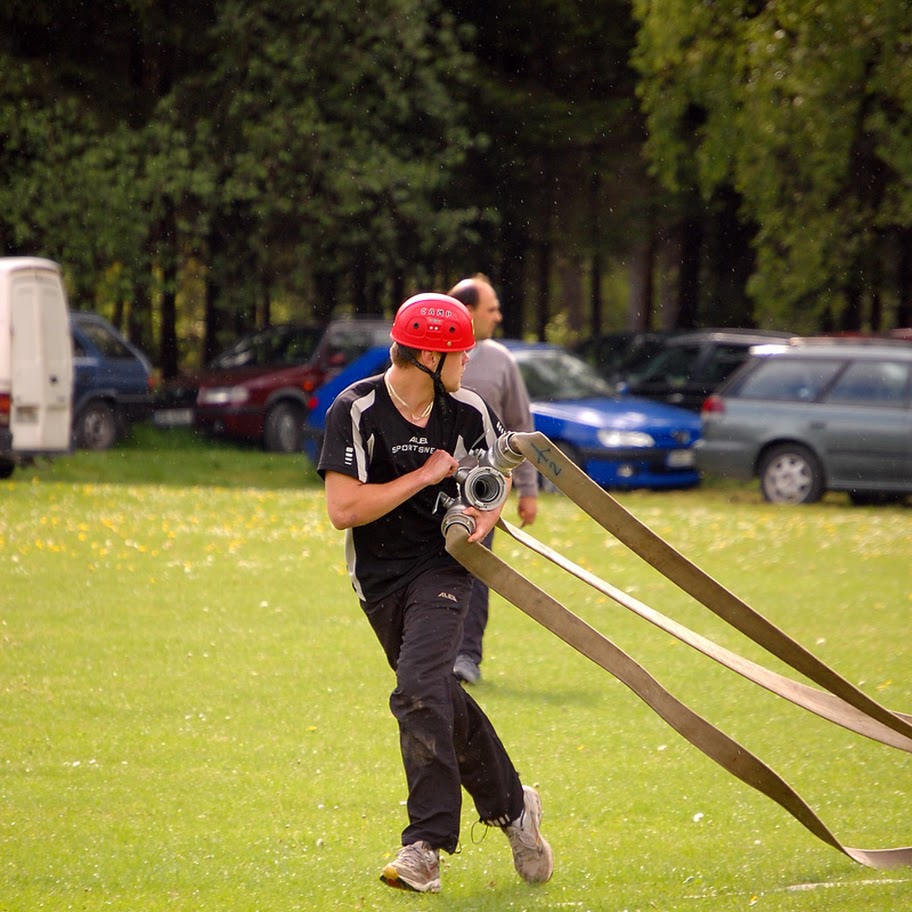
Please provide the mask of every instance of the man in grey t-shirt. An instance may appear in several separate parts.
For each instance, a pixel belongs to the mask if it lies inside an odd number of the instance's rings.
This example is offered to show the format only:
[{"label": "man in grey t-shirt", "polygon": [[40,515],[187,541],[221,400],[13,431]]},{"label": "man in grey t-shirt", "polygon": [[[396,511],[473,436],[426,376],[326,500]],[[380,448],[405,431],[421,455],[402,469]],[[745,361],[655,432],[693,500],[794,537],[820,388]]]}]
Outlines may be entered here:
[{"label": "man in grey t-shirt", "polygon": [[[534,430],[526,388],[514,359],[507,349],[492,338],[502,318],[498,296],[487,277],[478,274],[458,282],[448,294],[464,303],[472,316],[476,342],[465,369],[462,385],[475,391],[492,407],[508,430],[525,432]],[[474,580],[462,642],[454,667],[454,673],[463,682],[473,684],[480,680],[483,636],[488,621],[489,603],[488,587],[478,580]],[[524,462],[513,472],[513,485],[518,493],[518,513],[521,525],[534,523],[537,511],[537,473],[530,463]],[[491,548],[493,532],[483,542]]]}]

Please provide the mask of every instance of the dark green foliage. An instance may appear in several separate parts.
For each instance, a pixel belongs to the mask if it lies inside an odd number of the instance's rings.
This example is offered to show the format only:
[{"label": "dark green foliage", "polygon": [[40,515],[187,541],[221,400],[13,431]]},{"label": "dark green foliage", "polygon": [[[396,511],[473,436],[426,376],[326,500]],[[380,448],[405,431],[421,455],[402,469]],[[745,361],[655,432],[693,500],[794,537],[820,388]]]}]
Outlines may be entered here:
[{"label": "dark green foliage", "polygon": [[742,220],[755,226],[756,269],[748,285],[763,318],[808,331],[836,324],[846,329],[879,328],[885,310],[891,307],[896,321],[912,320],[912,288],[903,273],[909,262],[908,228],[912,214],[912,157],[909,139],[912,134],[912,22],[906,0],[819,3],[796,0],[773,4],[752,4],[734,0],[711,4],[680,2],[633,4],[641,24],[635,61],[643,77],[640,89],[651,127],[647,148],[655,171],[669,190],[695,188],[706,201],[722,190],[733,189],[740,195]]},{"label": "dark green foliage", "polygon": [[560,341],[603,328],[750,324],[809,331],[827,327],[884,328],[912,323],[911,31],[905,1],[772,4],[557,0],[496,4],[465,0],[312,0],[214,0],[182,5],[170,0],[16,1],[0,10],[0,254],[42,254],[63,262],[76,305],[101,310],[151,353],[167,376],[206,359],[242,331],[281,319],[325,318],[335,312],[386,312],[418,288],[442,288],[478,269],[490,274],[501,292],[509,335],[531,333]]}]

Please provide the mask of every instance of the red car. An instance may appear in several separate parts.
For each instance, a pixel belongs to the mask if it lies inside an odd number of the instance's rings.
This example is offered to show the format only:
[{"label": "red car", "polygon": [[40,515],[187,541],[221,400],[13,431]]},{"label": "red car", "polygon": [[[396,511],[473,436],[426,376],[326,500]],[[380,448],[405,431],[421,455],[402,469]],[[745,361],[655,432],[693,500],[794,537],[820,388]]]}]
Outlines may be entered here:
[{"label": "red car", "polygon": [[175,423],[175,417],[184,414],[197,430],[208,435],[261,443],[267,451],[300,452],[308,401],[314,390],[357,357],[376,345],[390,344],[389,321],[384,319],[351,318],[335,320],[326,325],[276,325],[246,336],[211,362],[190,386],[184,386],[182,409],[174,410],[180,397],[172,391],[170,406],[158,413],[158,423]]}]

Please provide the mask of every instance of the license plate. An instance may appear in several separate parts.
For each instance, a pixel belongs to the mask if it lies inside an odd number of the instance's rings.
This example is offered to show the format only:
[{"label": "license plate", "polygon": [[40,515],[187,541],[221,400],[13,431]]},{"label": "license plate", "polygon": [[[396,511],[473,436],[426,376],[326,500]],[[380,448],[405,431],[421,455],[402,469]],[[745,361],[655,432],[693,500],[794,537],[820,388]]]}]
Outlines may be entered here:
[{"label": "license plate", "polygon": [[155,425],[162,427],[188,426],[193,423],[193,410],[188,408],[186,409],[159,409],[154,412],[153,419]]},{"label": "license plate", "polygon": [[676,450],[669,453],[667,457],[667,466],[670,468],[691,468],[694,464],[694,455],[692,450],[688,449],[684,450]]}]

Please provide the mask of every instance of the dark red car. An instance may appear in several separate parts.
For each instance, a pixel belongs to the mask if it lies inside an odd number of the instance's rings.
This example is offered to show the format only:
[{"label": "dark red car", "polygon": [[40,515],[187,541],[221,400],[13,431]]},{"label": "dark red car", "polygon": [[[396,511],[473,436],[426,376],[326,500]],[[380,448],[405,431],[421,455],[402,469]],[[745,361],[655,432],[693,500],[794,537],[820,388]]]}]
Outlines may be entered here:
[{"label": "dark red car", "polygon": [[390,344],[389,321],[384,319],[351,318],[335,320],[326,325],[276,325],[244,337],[212,361],[191,384],[184,384],[182,404],[175,390],[157,417],[158,423],[192,423],[197,430],[208,435],[260,443],[270,452],[300,452],[308,399],[321,384],[369,349],[377,345]]}]

